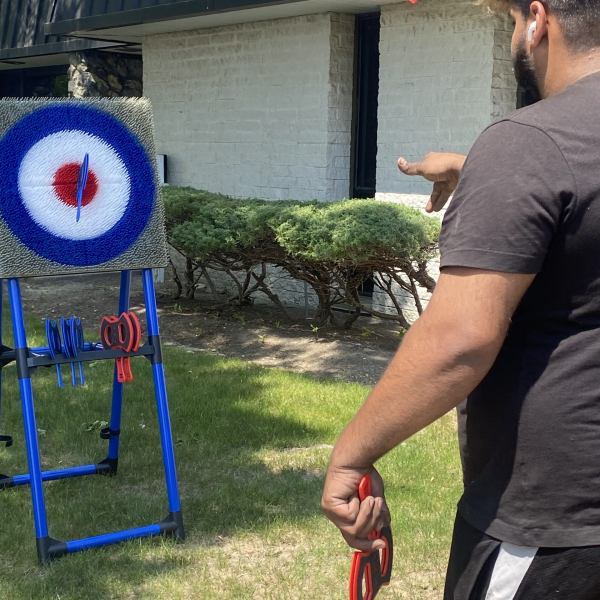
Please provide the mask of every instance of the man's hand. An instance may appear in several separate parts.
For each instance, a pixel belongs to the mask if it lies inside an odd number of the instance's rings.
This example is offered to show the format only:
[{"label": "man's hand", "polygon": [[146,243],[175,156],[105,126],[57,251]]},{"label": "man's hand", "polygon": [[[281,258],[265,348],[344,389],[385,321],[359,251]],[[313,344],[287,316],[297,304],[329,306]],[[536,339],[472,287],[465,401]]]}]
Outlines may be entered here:
[{"label": "man's hand", "polygon": [[458,184],[459,177],[466,159],[464,155],[452,153],[437,153],[433,152],[426,155],[422,162],[410,163],[401,157],[398,161],[398,165],[403,174],[414,176],[419,175],[434,183],[432,195],[426,207],[428,213],[440,211],[446,204],[448,200],[455,190]]},{"label": "man's hand", "polygon": [[[384,487],[382,479],[378,472],[373,468],[367,469],[354,469],[334,466],[332,458],[327,474],[322,500],[322,508],[324,515],[338,527],[349,546],[358,550],[367,552],[384,549],[385,543],[381,540],[368,540],[369,535],[373,530],[377,531],[390,524],[391,518],[384,496]],[[371,474],[373,495],[360,502],[358,495],[358,488],[361,480],[367,473]]]}]

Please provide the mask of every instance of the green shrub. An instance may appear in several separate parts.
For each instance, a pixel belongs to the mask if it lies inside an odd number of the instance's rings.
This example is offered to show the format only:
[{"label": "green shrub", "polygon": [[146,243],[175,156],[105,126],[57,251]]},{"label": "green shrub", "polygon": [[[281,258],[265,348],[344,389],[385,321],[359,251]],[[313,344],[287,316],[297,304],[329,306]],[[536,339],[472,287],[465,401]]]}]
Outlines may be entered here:
[{"label": "green shrub", "polygon": [[386,256],[394,256],[400,259],[413,260],[427,259],[431,257],[431,250],[439,233],[438,221],[425,217],[417,210],[406,206],[372,200],[345,200],[336,202],[315,204],[309,206],[297,205],[274,226],[277,240],[288,252],[311,261],[331,261],[360,263]]},{"label": "green shrub", "polygon": [[282,268],[295,278],[308,282],[319,297],[319,319],[322,323],[335,321],[332,309],[336,304],[345,303],[354,306],[355,311],[346,324],[350,325],[364,309],[381,317],[390,317],[362,305],[359,288],[370,276],[389,295],[399,314],[394,317],[404,328],[408,326],[394,292],[395,284],[410,292],[415,299],[417,310],[421,310],[415,283],[433,290],[434,281],[427,275],[426,264],[435,255],[440,226],[439,221],[407,206],[371,200],[345,200],[334,202],[269,201],[253,199],[239,199],[194,189],[169,186],[163,189],[168,239],[171,245],[187,258],[186,293],[191,298],[200,277],[205,277],[215,295],[216,291],[208,270],[222,271],[232,278],[238,291],[237,300],[241,304],[258,291],[265,293],[285,311],[279,300],[268,287],[266,281],[266,264],[272,264]]}]

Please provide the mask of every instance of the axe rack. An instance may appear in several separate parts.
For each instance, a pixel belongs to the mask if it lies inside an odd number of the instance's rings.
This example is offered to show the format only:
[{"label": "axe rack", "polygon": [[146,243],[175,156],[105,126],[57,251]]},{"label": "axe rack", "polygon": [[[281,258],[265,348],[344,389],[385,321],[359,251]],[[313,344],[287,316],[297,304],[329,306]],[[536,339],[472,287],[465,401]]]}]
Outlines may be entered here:
[{"label": "axe rack", "polygon": [[[162,355],[152,269],[143,269],[142,273],[148,330],[148,341],[135,351],[105,350],[101,344],[87,343],[77,356],[69,357],[62,352],[50,357],[49,347],[30,348],[27,344],[19,279],[8,279],[7,283],[14,337],[14,349],[2,344],[2,282],[0,278],[0,397],[1,401],[2,368],[15,361],[20,390],[29,468],[29,473],[15,476],[0,475],[0,490],[28,484],[31,488],[38,557],[42,564],[65,554],[148,536],[169,535],[183,542],[185,535],[176,472]],[[117,474],[118,465],[123,384],[118,381],[116,366],[114,375],[110,426],[100,432],[101,439],[109,439],[108,457],[96,464],[45,471],[41,469],[31,373],[35,368],[71,363],[104,360],[139,356],[147,357],[152,366],[159,425],[168,496],[168,516],[159,523],[77,540],[62,542],[49,537],[43,485],[46,481],[97,474]],[[129,311],[131,271],[121,271],[119,314]],[[0,436],[0,442],[12,441],[9,436]]]}]

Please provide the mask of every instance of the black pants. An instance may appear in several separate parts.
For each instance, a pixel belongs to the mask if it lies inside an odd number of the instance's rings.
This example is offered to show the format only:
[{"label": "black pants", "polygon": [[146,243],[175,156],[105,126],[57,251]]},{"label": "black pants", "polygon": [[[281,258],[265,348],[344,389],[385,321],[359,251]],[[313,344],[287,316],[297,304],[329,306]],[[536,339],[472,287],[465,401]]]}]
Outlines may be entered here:
[{"label": "black pants", "polygon": [[474,528],[459,515],[456,520],[446,582],[444,600],[487,600],[495,600],[500,597],[504,600],[600,600],[600,546],[575,548],[524,548],[511,545],[490,537]]}]

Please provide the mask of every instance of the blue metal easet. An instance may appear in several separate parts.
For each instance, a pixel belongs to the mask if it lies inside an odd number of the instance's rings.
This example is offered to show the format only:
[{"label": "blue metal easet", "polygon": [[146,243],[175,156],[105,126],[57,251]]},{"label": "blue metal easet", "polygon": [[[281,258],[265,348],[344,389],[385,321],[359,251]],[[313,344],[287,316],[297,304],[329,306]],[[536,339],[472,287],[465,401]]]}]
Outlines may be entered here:
[{"label": "blue metal easet", "polygon": [[[185,536],[179,496],[163,365],[152,269],[143,269],[142,273],[146,310],[148,333],[147,341],[135,351],[105,350],[101,344],[85,343],[82,350],[75,356],[69,356],[64,346],[61,353],[50,352],[50,347],[30,348],[27,343],[19,281],[16,277],[7,281],[14,336],[14,350],[3,345],[1,336],[3,280],[0,279],[0,367],[12,362],[16,362],[21,396],[29,470],[27,474],[12,476],[0,475],[0,489],[30,484],[31,489],[38,555],[41,562],[45,563],[64,554],[138,538],[166,534],[182,541]],[[31,372],[38,367],[102,360],[112,360],[143,355],[151,362],[152,366],[167,487],[169,511],[168,516],[159,523],[93,537],[64,542],[53,539],[49,534],[42,482],[86,475],[117,473],[123,386],[118,380],[115,366],[110,426],[102,431],[101,436],[109,440],[108,457],[96,464],[46,471],[41,471]],[[129,311],[131,271],[121,271],[119,314]],[[1,441],[11,445],[12,439],[4,435]],[[1,400],[2,372],[0,368],[0,396]]]}]

